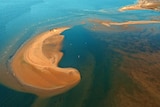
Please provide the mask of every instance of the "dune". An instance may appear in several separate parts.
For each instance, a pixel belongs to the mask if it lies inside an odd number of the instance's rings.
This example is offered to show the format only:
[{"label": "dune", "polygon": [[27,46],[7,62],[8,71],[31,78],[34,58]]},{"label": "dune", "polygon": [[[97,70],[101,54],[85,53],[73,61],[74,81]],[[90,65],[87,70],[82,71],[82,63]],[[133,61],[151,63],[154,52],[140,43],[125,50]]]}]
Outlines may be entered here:
[{"label": "dune", "polygon": [[20,49],[18,51],[13,58],[11,62],[11,66],[13,75],[22,86],[27,87],[26,92],[28,89],[28,92],[33,93],[39,96],[52,96],[65,92],[70,89],[74,87],[75,85],[79,83],[80,79],[80,74],[78,70],[74,68],[62,68],[58,67],[58,64],[61,59],[63,55],[64,54],[60,51],[61,49],[61,44],[64,38],[64,36],[59,34],[66,30],[70,28],[66,27],[63,27],[61,28],[57,28],[43,33],[38,35],[34,38],[29,41]]}]

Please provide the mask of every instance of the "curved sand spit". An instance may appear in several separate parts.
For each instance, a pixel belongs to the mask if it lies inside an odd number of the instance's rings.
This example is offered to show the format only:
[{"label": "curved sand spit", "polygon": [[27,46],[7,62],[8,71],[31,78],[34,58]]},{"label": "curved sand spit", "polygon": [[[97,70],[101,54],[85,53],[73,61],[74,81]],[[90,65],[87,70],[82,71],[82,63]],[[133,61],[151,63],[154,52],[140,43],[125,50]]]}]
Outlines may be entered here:
[{"label": "curved sand spit", "polygon": [[[13,59],[11,63],[12,71],[13,69],[13,74],[22,85],[27,86],[31,88],[30,91],[35,94],[40,95],[42,94],[41,93],[45,94],[44,90],[49,92],[47,93],[46,91],[46,94],[47,95],[56,95],[64,92],[75,86],[80,80],[80,76],[79,71],[73,68],[60,68],[59,69],[58,64],[61,59],[64,53],[60,52],[61,46],[61,41],[62,43],[64,37],[59,34],[62,32],[67,29],[69,28],[65,27],[62,27],[64,28],[59,28],[48,31],[39,35],[33,39],[31,40],[20,49],[16,54]],[[42,96],[46,96],[45,95],[42,95]]]}]

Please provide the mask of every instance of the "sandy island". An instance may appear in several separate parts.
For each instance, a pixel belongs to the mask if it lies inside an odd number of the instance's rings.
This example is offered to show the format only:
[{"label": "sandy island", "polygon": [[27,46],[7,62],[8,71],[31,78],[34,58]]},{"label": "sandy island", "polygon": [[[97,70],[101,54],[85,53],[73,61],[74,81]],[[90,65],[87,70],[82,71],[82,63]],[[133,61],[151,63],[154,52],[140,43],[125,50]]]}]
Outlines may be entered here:
[{"label": "sandy island", "polygon": [[160,11],[160,1],[158,0],[138,0],[138,3],[136,4],[125,6],[119,9],[119,11],[133,10],[155,10]]},{"label": "sandy island", "polygon": [[64,53],[60,52],[61,47],[61,43],[63,40],[64,36],[60,35],[63,31],[69,29],[68,27],[64,27],[62,28],[57,28],[43,33],[37,36],[25,44],[15,55],[11,63],[12,72],[14,77],[19,81],[21,85],[22,85],[29,88],[29,92],[39,95],[37,96],[51,96],[59,94],[64,92],[70,89],[80,82],[80,74],[77,69],[71,68],[62,68],[58,67],[58,64],[61,59]]}]

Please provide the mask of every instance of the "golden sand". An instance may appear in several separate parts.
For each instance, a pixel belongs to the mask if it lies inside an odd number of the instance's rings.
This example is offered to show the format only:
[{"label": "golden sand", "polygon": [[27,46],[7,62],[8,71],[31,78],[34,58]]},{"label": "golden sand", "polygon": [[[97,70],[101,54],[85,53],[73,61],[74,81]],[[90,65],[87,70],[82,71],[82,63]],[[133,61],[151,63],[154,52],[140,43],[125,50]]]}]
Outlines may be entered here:
[{"label": "golden sand", "polygon": [[59,28],[48,31],[41,34],[37,36],[24,45],[16,54],[13,59],[11,63],[11,67],[13,71],[14,76],[20,83],[21,84],[27,87],[29,87],[29,92],[36,94],[40,96],[47,96],[56,95],[64,92],[70,89],[76,85],[80,80],[80,76],[79,71],[73,68],[62,68],[58,67],[58,64],[61,59],[64,53],[60,52],[61,46],[61,41],[62,43],[64,37],[59,34],[66,30],[70,28],[66,27],[62,27],[64,28]]}]

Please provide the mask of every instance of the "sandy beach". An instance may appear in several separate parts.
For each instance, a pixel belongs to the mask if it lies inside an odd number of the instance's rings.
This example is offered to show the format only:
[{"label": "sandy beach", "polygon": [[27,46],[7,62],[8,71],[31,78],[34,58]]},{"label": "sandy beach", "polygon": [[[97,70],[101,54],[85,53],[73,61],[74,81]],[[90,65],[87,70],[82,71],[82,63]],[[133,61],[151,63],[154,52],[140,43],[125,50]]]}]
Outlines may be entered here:
[{"label": "sandy beach", "polygon": [[64,92],[70,89],[80,82],[80,75],[78,70],[74,68],[62,68],[58,67],[58,64],[61,59],[63,55],[64,54],[60,51],[61,49],[61,44],[64,38],[64,36],[59,34],[66,30],[70,28],[66,27],[62,27],[64,28],[56,28],[38,35],[34,38],[27,42],[15,55],[11,63],[12,72],[14,76],[20,83],[29,89],[28,93],[29,92],[39,95],[45,96],[44,94],[48,95],[56,95]]}]

